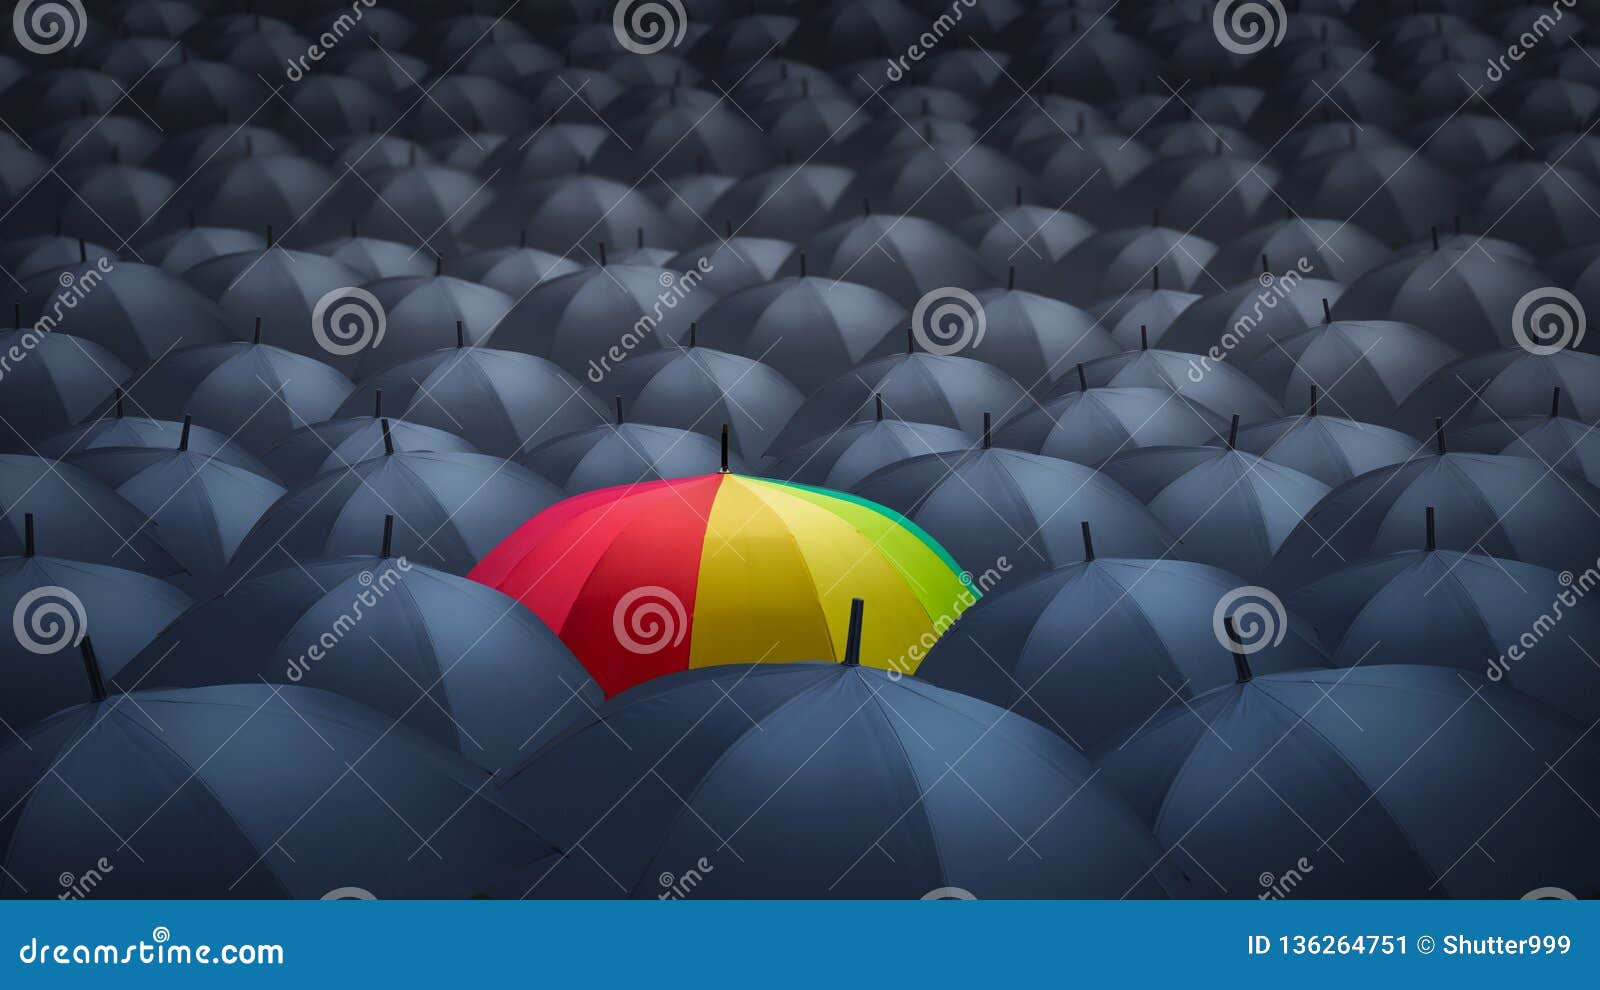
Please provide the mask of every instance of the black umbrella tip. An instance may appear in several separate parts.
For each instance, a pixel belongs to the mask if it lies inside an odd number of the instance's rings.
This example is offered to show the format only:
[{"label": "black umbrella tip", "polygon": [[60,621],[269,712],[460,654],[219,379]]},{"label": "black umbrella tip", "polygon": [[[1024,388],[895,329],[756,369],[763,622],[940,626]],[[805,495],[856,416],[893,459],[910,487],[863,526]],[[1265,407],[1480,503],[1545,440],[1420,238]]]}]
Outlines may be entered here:
[{"label": "black umbrella tip", "polygon": [[623,402],[622,396],[619,394],[614,396],[615,423],[619,426],[624,423]]},{"label": "black umbrella tip", "polygon": [[1085,562],[1093,562],[1096,558],[1092,538],[1092,534],[1090,524],[1087,520],[1080,523],[1082,536]]},{"label": "black umbrella tip", "polygon": [[881,422],[883,419],[883,400],[881,392],[874,392],[875,414],[875,420]]},{"label": "black umbrella tip", "polygon": [[858,598],[852,599],[846,646],[842,664],[848,667],[860,667],[860,658],[864,605],[864,601]]},{"label": "black umbrella tip", "polygon": [[262,320],[261,316],[255,316],[252,343],[255,344],[260,344],[261,340]]},{"label": "black umbrella tip", "polygon": [[1562,390],[1560,386],[1555,386],[1553,390],[1551,407],[1550,412],[1550,418],[1558,418],[1560,414],[1560,402]]},{"label": "black umbrella tip", "polygon": [[106,684],[90,638],[85,632],[81,638],[79,645],[92,697],[95,702],[104,702],[108,695]]},{"label": "black umbrella tip", "polygon": [[1313,383],[1310,387],[1310,399],[1308,409],[1308,416],[1313,417],[1318,416],[1319,387]]},{"label": "black umbrella tip", "polygon": [[460,319],[455,322],[456,341],[458,349],[464,348],[465,344],[464,323]]},{"label": "black umbrella tip", "polygon": [[386,455],[392,456],[395,452],[395,448],[389,419],[385,417],[380,420],[381,431]]},{"label": "black umbrella tip", "polygon": [[31,511],[24,514],[24,557],[34,557],[36,552],[35,537],[35,516]]},{"label": "black umbrella tip", "polygon": [[1243,651],[1232,616],[1225,616],[1223,620],[1227,640],[1233,659],[1236,672],[1236,682],[1240,684],[1248,683],[1253,677],[1246,655]]},{"label": "black umbrella tip", "polygon": [[991,424],[992,420],[991,413],[987,411],[983,413],[982,440],[982,445],[984,449],[990,449],[992,446],[992,441]]},{"label": "black umbrella tip", "polygon": [[1435,436],[1437,452],[1442,455],[1448,453],[1444,427],[1444,421],[1442,417],[1435,417]]},{"label": "black umbrella tip", "polygon": [[394,514],[385,515],[380,557],[387,560],[392,555],[392,541],[395,518]]},{"label": "black umbrella tip", "polygon": [[1232,450],[1236,449],[1240,418],[1239,414],[1233,414],[1231,418],[1230,427],[1227,442],[1228,449]]},{"label": "black umbrella tip", "polygon": [[725,474],[730,473],[729,460],[729,427],[725,422],[722,426],[720,436],[720,448],[721,460],[720,473]]},{"label": "black umbrella tip", "polygon": [[186,413],[183,418],[178,447],[179,451],[188,451],[189,447],[192,425],[192,415]]},{"label": "black umbrella tip", "polygon": [[1427,506],[1425,510],[1425,546],[1428,551],[1433,551],[1437,549],[1436,530],[1436,511],[1434,506]]}]

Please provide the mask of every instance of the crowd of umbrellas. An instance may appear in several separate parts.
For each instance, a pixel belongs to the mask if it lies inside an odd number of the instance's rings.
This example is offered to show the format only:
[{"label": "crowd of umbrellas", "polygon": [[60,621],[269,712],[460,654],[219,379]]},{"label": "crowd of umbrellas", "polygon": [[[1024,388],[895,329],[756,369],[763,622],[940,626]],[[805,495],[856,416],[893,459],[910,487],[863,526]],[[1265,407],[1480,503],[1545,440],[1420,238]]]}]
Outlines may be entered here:
[{"label": "crowd of umbrellas", "polygon": [[0,892],[9,897],[228,898],[1502,898],[1600,895],[1600,333],[1600,101],[1600,45],[1585,45],[1589,3],[1458,0],[490,0],[22,1],[0,48],[0,284],[11,298],[0,343],[0,588],[14,635],[0,637]]}]

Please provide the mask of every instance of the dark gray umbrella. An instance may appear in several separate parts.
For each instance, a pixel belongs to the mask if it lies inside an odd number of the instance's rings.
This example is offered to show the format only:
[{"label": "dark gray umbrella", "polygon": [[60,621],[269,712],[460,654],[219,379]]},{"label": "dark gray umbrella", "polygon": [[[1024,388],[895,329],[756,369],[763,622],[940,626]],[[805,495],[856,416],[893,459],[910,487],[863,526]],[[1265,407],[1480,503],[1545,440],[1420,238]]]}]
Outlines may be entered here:
[{"label": "dark gray umbrella", "polygon": [[1064,207],[1100,225],[1119,223],[1123,213],[1120,189],[1156,160],[1155,155],[1139,141],[1112,134],[1093,134],[1076,137],[1059,134],[1047,134],[1016,148],[1018,159],[1038,173],[1043,184],[1064,199]]},{"label": "dark gray umbrella", "polygon": [[[1185,310],[1203,298],[1201,294],[1170,289],[1142,288],[1099,300],[1087,308],[1125,351],[1142,345],[1148,340],[1159,339]],[[1159,274],[1153,273],[1152,284],[1159,284]]]},{"label": "dark gray umbrella", "polygon": [[1413,151],[1385,144],[1374,144],[1343,149],[1295,163],[1288,168],[1280,193],[1302,214],[1345,218],[1394,245],[1426,235],[1430,227],[1460,212],[1463,192],[1460,182]]},{"label": "dark gray umbrella", "polygon": [[261,455],[297,428],[329,419],[354,386],[342,374],[320,361],[264,344],[236,342],[187,348],[167,356],[131,385],[129,404],[156,417],[176,420],[192,413],[195,422],[215,428],[251,452]]},{"label": "dark gray umbrella", "polygon": [[357,216],[361,229],[373,236],[424,245],[434,253],[454,254],[461,251],[464,232],[477,216],[494,208],[495,197],[486,180],[464,171],[437,166],[398,166],[375,171],[361,188],[363,207]]},{"label": "dark gray umbrella", "polygon": [[1310,476],[1232,447],[1232,436],[1222,446],[1166,446],[1127,451],[1107,461],[1102,470],[1147,505],[1155,516],[1177,535],[1183,557],[1227,569],[1252,581],[1260,581],[1284,540],[1331,489]]},{"label": "dark gray umbrella", "polygon": [[580,270],[580,264],[568,258],[526,246],[497,248],[473,253],[452,264],[452,268],[462,277],[500,291],[519,299],[543,282]]},{"label": "dark gray umbrella", "polygon": [[267,246],[261,233],[228,227],[188,227],[160,237],[140,247],[149,263],[158,265],[171,274],[181,276],[196,265],[224,255],[263,251]]},{"label": "dark gray umbrella", "polygon": [[177,215],[170,204],[177,189],[176,183],[160,173],[127,165],[109,164],[94,167],[65,181],[78,194],[66,203],[61,213],[62,229],[69,234],[117,245],[138,234],[158,231],[175,226]]},{"label": "dark gray umbrella", "polygon": [[[883,292],[856,283],[803,276],[778,279],[728,295],[706,309],[697,323],[697,341],[706,346],[743,355],[771,365],[806,393],[839,377],[867,358],[879,344],[906,325],[907,311]],[[798,259],[803,270],[805,257]]]},{"label": "dark gray umbrella", "polygon": [[980,574],[1004,561],[1008,581],[1083,559],[1080,523],[1088,520],[1102,537],[1101,551],[1119,556],[1156,558],[1166,555],[1175,542],[1171,534],[1145,507],[1112,479],[1088,467],[1036,454],[981,447],[957,455],[927,454],[885,467],[861,480],[853,490],[863,497],[901,512],[940,542],[964,568]]},{"label": "dark gray umbrella", "polygon": [[172,448],[101,448],[73,454],[68,461],[100,479],[147,516],[157,541],[188,571],[190,587],[208,589],[214,586],[247,533],[286,491],[274,481],[252,473],[211,455],[190,450],[186,428]]},{"label": "dark gray umbrella", "polygon": [[[1214,293],[1186,308],[1163,334],[1151,334],[1148,340],[1166,350],[1198,354],[1221,354],[1237,367],[1247,367],[1255,357],[1279,352],[1279,343],[1325,317],[1329,303],[1338,299],[1346,289],[1342,283],[1313,276],[1303,277],[1296,261],[1281,274],[1268,267],[1225,291]],[[1262,259],[1270,266],[1270,256]]]},{"label": "dark gray umbrella", "polygon": [[819,272],[833,278],[866,284],[882,291],[909,308],[931,290],[954,285],[974,289],[994,284],[995,279],[971,247],[939,225],[919,217],[867,213],[861,217],[847,220],[821,231],[807,246],[808,255]]},{"label": "dark gray umbrella", "polygon": [[1060,138],[1067,136],[1080,141],[1092,135],[1103,134],[1120,134],[1119,129],[1096,104],[1058,93],[1047,93],[1017,104],[995,123],[988,139],[993,143],[1016,150],[1040,138]]},{"label": "dark gray umbrella", "polygon": [[1151,841],[1123,806],[1094,785],[1087,761],[1045,729],[992,705],[848,661],[724,666],[658,679],[608,702],[601,720],[575,731],[502,778],[502,792],[535,826],[567,844],[579,841],[605,874],[597,875],[584,856],[526,870],[502,886],[508,896],[666,897],[685,870],[697,865],[696,896],[808,898],[913,898],[954,886],[981,897],[1168,896],[1188,887],[1177,869],[1156,866]]},{"label": "dark gray umbrella", "polygon": [[1111,386],[1151,387],[1167,390],[1184,401],[1195,403],[1220,416],[1239,415],[1245,423],[1277,418],[1282,411],[1277,401],[1243,373],[1226,362],[1202,361],[1202,357],[1173,351],[1140,349],[1085,363],[1084,375],[1066,375],[1058,381],[1053,393],[1058,395],[1081,389],[1086,381],[1089,388]]},{"label": "dark gray umbrella", "polygon": [[[718,471],[721,465],[720,442],[701,432],[622,420],[622,398],[618,397],[618,422],[576,431],[548,440],[519,457],[520,462],[574,494],[616,486],[703,475]],[[730,452],[727,468],[736,473],[751,473],[737,454]]]},{"label": "dark gray umbrella", "polygon": [[311,252],[329,257],[360,273],[368,282],[383,279],[425,276],[436,271],[439,259],[430,251],[406,243],[353,234],[312,246]]},{"label": "dark gray umbrella", "polygon": [[1222,153],[1221,149],[1200,154],[1160,158],[1126,183],[1119,192],[1120,201],[1125,204],[1124,223],[1138,222],[1153,209],[1159,209],[1174,227],[1219,241],[1242,234],[1281,211],[1281,202],[1273,191],[1280,181],[1279,171],[1256,157],[1246,157],[1241,153]]},{"label": "dark gray umbrella", "polygon": [[375,120],[385,127],[399,124],[399,106],[377,87],[357,78],[330,74],[312,74],[298,84],[287,88],[286,107],[279,103],[281,126],[287,133],[305,133],[307,145],[334,137],[371,131]]},{"label": "dark gray umbrella", "polygon": [[1476,208],[1473,221],[1478,227],[1518,243],[1537,247],[1541,253],[1551,253],[1557,249],[1591,243],[1600,238],[1600,219],[1585,204],[1600,202],[1600,185],[1582,173],[1557,162],[1526,162],[1512,163],[1479,175],[1469,193]]},{"label": "dark gray umbrella", "polygon": [[1236,439],[1237,448],[1310,476],[1329,486],[1337,486],[1357,476],[1404,461],[1418,453],[1418,441],[1409,435],[1381,426],[1332,415],[1322,415],[1317,402],[1313,397],[1307,411],[1241,428]]},{"label": "dark gray umbrella", "polygon": [[147,159],[162,145],[161,135],[142,117],[113,114],[109,116],[92,115],[76,117],[54,124],[31,138],[34,148],[54,160],[59,173],[88,175],[109,164],[123,164],[151,168]]},{"label": "dark gray umbrella", "polygon": [[[166,626],[192,605],[190,597],[166,582],[134,571],[31,553],[25,548],[22,556],[0,557],[0,601],[11,609],[19,635],[0,638],[0,728],[7,743],[32,723],[91,697],[79,656],[79,639],[90,631],[106,676],[113,676]],[[48,534],[39,534],[46,547],[51,541]]]},{"label": "dark gray umbrella", "polygon": [[74,466],[25,455],[0,454],[0,503],[4,508],[4,525],[0,525],[0,555],[19,556],[28,553],[30,517],[37,518],[37,548],[51,556],[133,570],[156,577],[168,577],[182,568],[158,543],[142,512],[88,473]]},{"label": "dark gray umbrella", "polygon": [[[37,453],[41,456],[59,460],[74,454],[98,449],[136,447],[170,449],[178,444],[184,423],[126,414],[126,406],[120,393],[104,414],[57,435],[38,445]],[[189,449],[270,479],[276,477],[275,472],[224,433],[190,423]]]},{"label": "dark gray umbrella", "polygon": [[[425,82],[429,98],[410,101],[408,128],[414,136],[426,140],[448,137],[461,131],[509,134],[525,131],[544,118],[520,91],[490,78],[456,72]],[[448,60],[441,67],[450,65]]]},{"label": "dark gray umbrella", "polygon": [[698,269],[704,272],[704,285],[719,297],[799,273],[800,261],[795,245],[788,240],[730,235],[684,250],[663,263],[663,267],[682,272]]},{"label": "dark gray umbrella", "polygon": [[579,248],[590,249],[598,241],[617,245],[632,243],[641,228],[648,244],[674,247],[680,239],[679,229],[648,196],[633,187],[594,175],[569,175],[507,190],[492,210],[481,213],[465,232],[466,239],[483,247],[515,243],[525,230],[528,245],[565,255]]},{"label": "dark gray umbrella", "polygon": [[108,247],[92,243],[73,237],[57,234],[17,238],[0,247],[0,265],[19,281],[25,281],[36,275],[61,269],[71,269],[75,264],[96,264],[105,258],[113,269],[120,259],[119,254]]},{"label": "dark gray umbrella", "polygon": [[[1581,644],[1600,641],[1600,604],[1567,591],[1556,572],[1528,564],[1476,554],[1419,549],[1352,564],[1295,592],[1286,603],[1298,614],[1304,616],[1329,648],[1336,666],[1427,663],[1459,668],[1501,681],[1588,726],[1600,717],[1600,673]],[[1549,611],[1562,604],[1561,635],[1539,636]],[[1524,645],[1524,633],[1537,640],[1533,649]],[[1571,604],[1559,603],[1564,593]]]},{"label": "dark gray umbrella", "polygon": [[1521,128],[1532,134],[1547,134],[1570,130],[1585,130],[1600,105],[1600,88],[1572,79],[1545,77],[1534,77],[1523,83],[1509,87],[1498,95],[1498,102],[1502,112]]},{"label": "dark gray umbrella", "polygon": [[380,392],[375,398],[373,415],[345,417],[307,426],[297,430],[267,453],[266,457],[279,477],[292,486],[297,486],[327,471],[346,468],[381,454],[389,444],[399,451],[429,451],[453,453],[481,453],[472,444],[446,430],[383,416]]},{"label": "dark gray umbrella", "polygon": [[1170,228],[1149,225],[1108,230],[1087,239],[1057,261],[1052,274],[1052,294],[1081,306],[1110,297],[1118,297],[1144,287],[1207,291],[1219,287],[1204,268],[1216,251],[1216,245],[1201,237]]},{"label": "dark gray umbrella", "polygon": [[334,208],[363,188],[357,180],[302,156],[248,156],[217,164],[200,172],[180,193],[164,215],[170,225],[188,209],[212,224],[259,230],[274,228],[286,242],[299,246],[309,245],[340,233],[349,215]]},{"label": "dark gray umbrella", "polygon": [[[949,290],[934,294],[913,311],[913,336],[921,346],[941,354],[957,354],[994,365],[1031,392],[1048,393],[1053,383],[1072,373],[1074,365],[1119,353],[1120,347],[1089,313],[1051,297],[1015,288],[1014,274],[1007,289],[985,289],[974,294],[980,321],[974,324],[965,307],[947,326],[941,326],[939,311],[942,303],[957,301]],[[885,338],[876,349],[879,354],[894,353],[902,348],[891,338]]]},{"label": "dark gray umbrella", "polygon": [[687,336],[690,324],[718,299],[715,293],[703,285],[704,269],[687,274],[660,267],[605,263],[603,247],[602,264],[552,279],[534,288],[520,299],[495,332],[494,346],[546,357],[570,373],[598,384],[612,368],[640,354],[658,351]]},{"label": "dark gray umbrella", "polygon": [[[977,252],[990,270],[1001,271],[1016,266],[1026,273],[1046,268],[1096,232],[1096,227],[1087,220],[1063,209],[1026,205],[1014,200],[1012,205],[993,211],[985,210],[963,222],[957,229],[960,234],[976,245]],[[1044,291],[1049,287],[1041,285],[1039,290]],[[1025,273],[1025,281],[1032,283]]]},{"label": "dark gray umbrella", "polygon": [[1014,201],[1020,188],[1024,202],[1041,203],[1047,200],[1033,174],[1000,151],[969,143],[936,139],[930,143],[923,140],[904,150],[893,152],[862,169],[859,183],[863,192],[890,212],[912,214],[948,225],[957,225],[976,214],[990,212]]},{"label": "dark gray umbrella", "polygon": [[[140,685],[143,689],[263,682],[325,689],[359,702],[492,772],[518,762],[604,701],[603,693],[556,635],[518,602],[487,586],[402,559],[367,555],[285,568],[251,578],[193,610],[152,641],[121,673],[107,672],[114,686]],[[363,605],[363,632],[346,634],[347,615],[358,601]],[[330,629],[340,641],[330,649],[322,639]]]},{"label": "dark gray umbrella", "polygon": [[1019,411],[995,430],[994,443],[1099,468],[1122,451],[1159,445],[1204,443],[1228,435],[1228,422],[1200,405],[1176,400],[1168,389],[1143,387],[1100,387],[1068,392]]},{"label": "dark gray umbrella", "polygon": [[298,562],[368,553],[388,514],[396,517],[393,545],[395,554],[427,566],[464,574],[520,524],[563,497],[560,489],[525,468],[484,454],[394,451],[319,476],[278,502],[246,539],[234,556],[233,578],[246,578]]},{"label": "dark gray umbrella", "polygon": [[[1215,611],[1246,582],[1238,576],[1212,566],[1183,561],[1098,558],[1086,549],[1087,558],[1005,588],[969,609],[931,651],[915,673],[921,680],[1004,707],[1057,732],[1080,749],[1093,750],[1128,726],[1140,724],[1174,697],[1191,698],[1233,681],[1236,672],[1229,649],[1213,630]],[[1263,641],[1251,664],[1262,673],[1328,666],[1327,658],[1308,625],[1284,616],[1286,635],[1280,642]]]},{"label": "dark gray umbrella", "polygon": [[[207,169],[250,157],[285,158],[297,155],[299,151],[297,144],[271,128],[251,123],[219,123],[202,125],[189,120],[187,129],[171,134],[149,158],[147,166],[160,171],[181,182]],[[203,119],[215,120],[214,116]]]},{"label": "dark gray umbrella", "polygon": [[[707,105],[701,106],[676,98],[681,91],[675,87],[667,90],[668,105],[645,108],[615,124],[618,135],[601,149],[594,162],[595,170],[633,182],[652,174],[671,175],[692,171],[701,162],[715,171],[736,175],[753,174],[774,160],[757,126],[715,94],[707,94]],[[608,116],[626,112],[622,105],[631,93],[606,108]]]},{"label": "dark gray umbrella", "polygon": [[380,279],[362,287],[376,299],[385,317],[385,333],[380,344],[360,350],[346,360],[353,362],[352,378],[363,379],[382,368],[387,368],[450,345],[458,337],[473,346],[486,342],[512,309],[514,298],[495,289],[435,271],[432,275]]},{"label": "dark gray umbrella", "polygon": [[315,898],[352,885],[383,898],[463,898],[484,889],[508,864],[539,859],[554,850],[483,788],[488,778],[480,769],[376,712],[327,692],[302,687],[253,684],[117,695],[70,709],[40,724],[0,754],[0,793],[9,839],[1,874],[7,896],[42,896],[60,889],[59,876],[107,858],[115,864],[98,889],[101,895],[140,898]]},{"label": "dark gray umbrella", "polygon": [[1600,781],[1595,744],[1549,710],[1512,691],[1443,667],[1363,665],[1354,669],[1250,675],[1247,660],[1240,663],[1243,681],[1182,702],[1106,750],[1099,762],[1103,773],[1154,829],[1168,854],[1204,867],[1206,896],[1249,898],[1281,896],[1291,868],[1296,897],[1519,898],[1536,876],[1570,889],[1591,890],[1600,882],[1600,861],[1586,824]]},{"label": "dark gray umbrella", "polygon": [[725,428],[731,432],[732,448],[748,463],[754,464],[773,449],[773,443],[804,402],[804,396],[775,369],[754,359],[694,345],[692,336],[690,346],[631,357],[614,368],[609,383],[628,401],[629,415],[640,421],[718,436]]},{"label": "dark gray umbrella", "polygon": [[1600,435],[1593,426],[1559,415],[1560,387],[1553,391],[1551,413],[1544,416],[1522,416],[1507,420],[1487,421],[1460,431],[1460,442],[1464,449],[1489,453],[1532,458],[1595,485],[1600,485]]},{"label": "dark gray umbrella", "polygon": [[970,447],[975,437],[964,431],[944,426],[882,418],[881,414],[873,421],[851,423],[831,433],[802,444],[763,470],[764,476],[842,491],[850,490],[865,477],[878,469],[924,454],[954,454]]},{"label": "dark gray umbrella", "polygon": [[1516,457],[1451,452],[1421,456],[1362,475],[1332,490],[1283,543],[1267,580],[1272,587],[1299,588],[1354,561],[1418,547],[1426,506],[1438,507],[1437,546],[1513,559],[1559,571],[1591,566],[1600,556],[1600,527],[1586,525],[1600,510],[1600,489],[1554,473],[1537,461]]},{"label": "dark gray umbrella", "polygon": [[411,422],[469,438],[478,449],[506,458],[555,436],[606,421],[604,406],[582,384],[545,359],[516,352],[479,347],[436,350],[371,376],[338,409],[339,416],[360,415],[374,407],[377,392],[383,392],[385,407]]},{"label": "dark gray umbrella", "polygon": [[[844,163],[858,160],[850,140],[855,134],[871,126],[876,117],[858,100],[843,96],[818,94],[820,89],[808,80],[789,85],[804,94],[763,103],[750,109],[773,147],[784,149],[787,156],[790,149],[814,150],[820,160],[800,167],[808,170],[829,161]],[[853,169],[841,169],[847,178],[853,178]],[[787,171],[794,171],[791,166],[782,166]]]},{"label": "dark gray umbrella", "polygon": [[1259,276],[1263,256],[1279,264],[1292,263],[1301,258],[1307,259],[1314,277],[1348,283],[1392,259],[1394,253],[1380,241],[1356,225],[1344,221],[1292,217],[1267,223],[1223,242],[1206,267],[1226,286]]},{"label": "dark gray umbrella", "polygon": [[[1443,118],[1423,120],[1411,132],[1412,137],[1430,158],[1460,174],[1469,176],[1499,163],[1522,146],[1523,139],[1511,125],[1492,113],[1448,115]],[[1443,71],[1460,73],[1460,68],[1452,66]],[[1461,105],[1459,98],[1451,107]],[[1453,76],[1455,82],[1459,83],[1461,77]]]},{"label": "dark gray umbrella", "polygon": [[357,270],[324,255],[272,246],[263,251],[226,255],[195,266],[186,273],[186,279],[219,303],[229,324],[241,331],[259,321],[264,342],[322,361],[350,361],[347,357],[324,343],[324,339],[338,347],[348,346],[343,338],[320,326],[315,316],[322,300],[341,301],[367,280]]},{"label": "dark gray umbrella", "polygon": [[26,451],[87,418],[133,375],[131,371],[111,353],[97,344],[58,332],[43,334],[33,329],[0,331],[0,354],[28,354],[28,360],[9,363],[4,377],[8,385],[0,390],[0,445],[9,450]]},{"label": "dark gray umbrella", "polygon": [[40,274],[24,283],[28,293],[20,299],[24,324],[32,326],[47,314],[55,321],[54,329],[100,344],[130,367],[143,368],[177,348],[217,343],[228,339],[224,314],[213,302],[160,268],[122,260],[110,270],[92,263]]},{"label": "dark gray umbrella", "polygon": [[888,418],[952,427],[977,437],[982,429],[986,411],[1004,416],[1026,404],[1026,392],[1004,373],[995,367],[967,357],[913,352],[908,346],[908,352],[871,360],[813,392],[775,443],[771,453],[782,456],[809,441],[829,435],[849,423],[877,419],[876,400],[880,400]]},{"label": "dark gray umbrella", "polygon": [[1277,346],[1262,353],[1246,367],[1251,377],[1291,408],[1317,388],[1328,410],[1347,418],[1376,423],[1393,423],[1402,404],[1432,375],[1461,356],[1459,351],[1419,327],[1392,321],[1341,321],[1317,324],[1279,342]]},{"label": "dark gray umbrella", "polygon": [[1549,354],[1534,354],[1517,347],[1463,359],[1441,369],[1416,391],[1400,412],[1397,426],[1416,435],[1426,435],[1436,417],[1449,417],[1452,425],[1548,414],[1553,389],[1561,389],[1557,407],[1561,414],[1588,424],[1600,422],[1600,356],[1565,349]]},{"label": "dark gray umbrella", "polygon": [[525,136],[516,135],[498,145],[484,159],[480,167],[481,174],[507,185],[554,179],[587,171],[595,157],[610,135],[604,124],[592,121],[587,123],[559,122],[541,124]]}]

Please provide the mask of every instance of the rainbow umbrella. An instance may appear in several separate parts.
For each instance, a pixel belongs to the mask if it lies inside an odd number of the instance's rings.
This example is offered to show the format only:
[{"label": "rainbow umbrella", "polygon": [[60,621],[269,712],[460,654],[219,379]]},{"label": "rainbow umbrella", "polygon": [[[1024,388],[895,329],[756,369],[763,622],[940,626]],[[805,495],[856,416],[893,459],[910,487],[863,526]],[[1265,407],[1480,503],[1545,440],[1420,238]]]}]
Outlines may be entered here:
[{"label": "rainbow umbrella", "polygon": [[479,563],[468,576],[519,599],[549,625],[583,662],[609,696],[661,674],[720,664],[839,659],[845,654],[850,599],[869,599],[877,616],[861,647],[862,663],[910,674],[945,629],[980,596],[978,589],[934,538],[893,510],[843,493],[727,472],[596,490],[564,500],[529,520]]}]

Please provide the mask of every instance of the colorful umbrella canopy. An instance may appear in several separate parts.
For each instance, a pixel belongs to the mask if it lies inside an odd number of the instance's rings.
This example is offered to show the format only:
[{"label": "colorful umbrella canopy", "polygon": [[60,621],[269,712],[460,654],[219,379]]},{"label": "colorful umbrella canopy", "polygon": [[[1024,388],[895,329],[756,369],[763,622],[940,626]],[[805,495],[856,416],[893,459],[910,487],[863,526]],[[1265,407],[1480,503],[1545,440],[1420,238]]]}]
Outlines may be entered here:
[{"label": "colorful umbrella canopy", "polygon": [[561,636],[610,696],[660,674],[727,663],[838,659],[844,655],[850,598],[870,595],[876,616],[862,647],[864,664],[913,673],[916,660],[979,594],[946,551],[926,533],[896,512],[850,495],[774,480],[718,472],[697,477],[609,488],[567,499],[528,521],[467,575],[521,600]]}]

